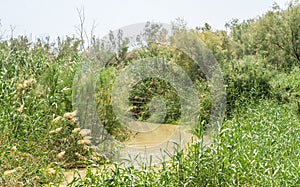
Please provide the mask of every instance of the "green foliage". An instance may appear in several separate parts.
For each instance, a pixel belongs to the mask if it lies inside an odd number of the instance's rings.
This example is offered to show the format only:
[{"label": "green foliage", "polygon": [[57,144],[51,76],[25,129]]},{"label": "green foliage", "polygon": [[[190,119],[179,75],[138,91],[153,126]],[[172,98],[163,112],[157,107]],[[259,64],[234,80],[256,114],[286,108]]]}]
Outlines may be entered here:
[{"label": "green foliage", "polygon": [[[188,52],[197,53],[200,48],[192,48],[181,51],[164,44],[174,45],[191,38],[187,35],[180,35],[180,32],[193,33],[206,44],[219,62],[224,75],[227,97],[227,108],[230,115],[222,125],[221,131],[210,145],[204,147],[201,141],[196,142],[183,151],[177,149],[171,161],[163,162],[162,168],[142,165],[138,168],[114,164],[113,168],[106,166],[96,174],[88,173],[85,179],[74,180],[72,185],[98,186],[233,186],[300,186],[299,175],[300,137],[299,117],[296,113],[300,111],[300,78],[300,54],[299,50],[300,18],[298,0],[289,4],[285,11],[276,6],[259,18],[241,22],[234,20],[226,25],[230,32],[214,31],[208,23],[202,28],[186,31],[186,23],[180,19],[173,27],[174,35],[168,40],[166,31],[158,24],[147,23],[144,32],[135,40],[142,48],[131,51],[127,46],[129,39],[123,36],[122,30],[115,34],[110,33],[108,44],[94,38],[89,49],[100,62],[108,65],[98,74],[95,98],[99,117],[105,128],[116,140],[125,141],[132,133],[119,122],[112,108],[112,88],[116,78],[122,69],[136,60],[152,57],[159,58],[180,66],[192,80],[200,100],[199,123],[202,127],[194,132],[201,137],[203,125],[209,123],[212,104],[211,86],[207,82],[209,69],[202,69],[188,56]],[[84,58],[85,52],[79,51],[80,40],[68,37],[64,40],[59,38],[52,44],[49,37],[32,42],[25,36],[0,41],[0,174],[0,186],[34,186],[55,185],[63,180],[62,169],[102,164],[103,158],[90,149],[90,139],[78,129],[78,122],[72,105],[72,93],[73,79],[79,62]],[[163,123],[176,123],[180,117],[180,99],[174,88],[166,81],[152,77],[141,81],[130,90],[129,109],[138,120],[155,120],[151,114],[165,107],[166,114]],[[92,88],[93,78],[87,80],[90,86],[87,90]],[[199,56],[206,60],[207,51]],[[166,106],[161,105],[162,100]]]},{"label": "green foliage", "polygon": [[117,75],[117,70],[113,67],[109,67],[104,69],[99,73],[99,77],[97,83],[96,93],[95,97],[97,105],[97,109],[99,116],[99,118],[102,123],[109,134],[114,136],[117,140],[122,141],[123,141],[129,138],[129,133],[125,127],[125,126],[120,123],[117,118],[113,110],[112,104],[111,101],[112,93],[112,89],[115,79]]},{"label": "green foliage", "polygon": [[[162,80],[155,78],[149,78],[142,81],[135,85],[131,91],[129,100],[131,105],[131,111],[136,119],[141,120],[148,120],[155,111],[155,108],[151,108],[149,105],[153,98],[159,98],[163,100],[159,101],[157,102],[164,102],[166,106],[166,115],[161,122],[166,123],[176,123],[180,118],[180,99],[173,87],[168,83]],[[159,103],[155,103],[157,110],[162,110],[164,107],[159,107]]]},{"label": "green foliage", "polygon": [[228,61],[232,60],[237,54],[235,53],[240,53],[236,50],[234,50],[235,45],[226,31],[213,31],[205,29],[202,29],[202,32],[198,32],[199,37],[206,45],[211,51],[220,64],[222,65]]},{"label": "green foliage", "polygon": [[300,66],[300,39],[300,5],[296,2],[291,2],[286,10],[281,10],[278,5],[274,5],[272,10],[255,20],[251,20],[240,23],[235,20],[230,24],[226,25],[232,29],[231,35],[238,48],[238,56],[251,55],[258,55],[267,60],[272,65],[278,69],[286,71],[290,71],[294,65]]},{"label": "green foliage", "polygon": [[161,167],[146,166],[142,165],[138,167],[126,167],[122,165],[115,164],[113,168],[107,167],[98,170],[96,174],[89,172],[85,178],[74,181],[69,184],[76,185],[95,186],[99,185],[108,186],[184,186],[296,186],[300,184],[299,177],[299,137],[300,133],[299,120],[287,105],[278,105],[276,102],[268,100],[264,101],[261,99],[259,104],[248,103],[247,107],[241,107],[239,113],[234,115],[232,119],[224,123],[220,133],[211,145],[204,147],[201,142],[195,142],[185,151],[175,151],[175,155],[171,156],[171,161],[163,162]]},{"label": "green foliage", "polygon": [[[15,186],[21,184],[28,186],[34,186],[62,180],[62,175],[59,171],[61,167],[66,167],[82,166],[91,163],[88,158],[92,158],[92,153],[88,146],[83,142],[83,138],[79,133],[71,132],[78,127],[75,118],[61,117],[68,112],[72,111],[71,94],[71,90],[73,78],[76,68],[79,55],[76,49],[76,39],[70,39],[62,43],[56,48],[47,41],[38,40],[36,43],[30,43],[26,37],[22,37],[12,39],[8,41],[0,42],[0,140],[1,164],[0,171],[1,175],[0,180],[0,185],[9,186]],[[48,168],[56,168],[52,173]],[[95,159],[95,164],[102,159]]]},{"label": "green foliage", "polygon": [[[196,80],[195,83],[196,90],[198,91],[198,97],[200,101],[200,107],[198,121],[202,125],[208,124],[210,119],[211,109],[212,105],[211,92],[209,86],[206,81]],[[205,128],[204,126],[203,128]]]},{"label": "green foliage", "polygon": [[[150,42],[148,45],[144,46],[141,50],[137,50],[130,52],[123,56],[129,56],[133,58],[128,59],[126,58],[116,64],[110,64],[99,74],[99,82],[97,86],[97,96],[98,109],[102,123],[104,121],[105,126],[112,128],[108,131],[115,135],[120,130],[114,128],[121,128],[122,134],[123,132],[121,125],[117,120],[111,105],[111,94],[114,81],[119,72],[134,61],[140,59],[144,59],[150,57],[161,58],[177,65],[184,70],[192,81],[197,82],[197,89],[199,97],[204,98],[206,103],[202,105],[200,113],[204,121],[208,121],[209,117],[210,103],[210,96],[204,97],[205,94],[209,93],[205,77],[199,66],[182,51],[166,46],[163,44]],[[159,122],[176,124],[180,118],[180,99],[175,90],[170,84],[161,79],[152,77],[141,81],[134,86],[130,91],[129,104],[129,109],[132,113],[134,118],[141,121],[152,120],[150,117],[153,111],[151,107],[151,102],[156,99],[163,99],[159,101],[165,103],[166,111],[166,116]],[[156,106],[157,110],[161,110],[165,107],[160,107]]]},{"label": "green foliage", "polygon": [[276,76],[272,79],[271,83],[272,89],[277,98],[280,102],[289,103],[295,104],[300,101],[300,70],[298,67],[294,67],[289,73],[284,73],[284,72],[276,74]]},{"label": "green foliage", "polygon": [[225,73],[224,77],[227,89],[227,99],[228,109],[229,113],[235,108],[242,104],[242,103],[238,101],[247,102],[249,100],[256,100],[262,98],[270,98],[272,95],[271,87],[270,83],[269,83],[274,73],[271,68],[261,61],[260,62],[255,59],[255,57],[251,57],[245,57],[245,59],[231,62],[228,63],[224,69],[224,73]]}]

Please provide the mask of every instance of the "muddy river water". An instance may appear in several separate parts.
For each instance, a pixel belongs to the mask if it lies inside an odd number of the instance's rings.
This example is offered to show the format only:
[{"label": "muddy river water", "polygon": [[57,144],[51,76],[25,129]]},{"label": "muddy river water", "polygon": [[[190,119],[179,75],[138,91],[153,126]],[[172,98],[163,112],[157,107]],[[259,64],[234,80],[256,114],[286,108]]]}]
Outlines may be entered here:
[{"label": "muddy river water", "polygon": [[[149,131],[144,131],[136,133],[129,141],[125,142],[125,147],[122,154],[126,157],[128,154],[132,156],[137,155],[141,155],[141,159],[148,159],[151,155],[151,158],[154,163],[159,161],[163,150],[167,150],[172,152],[174,148],[174,142],[180,143],[181,142],[186,143],[191,140],[192,136],[189,132],[181,128],[177,125],[169,124],[147,124],[148,127],[153,128]],[[64,186],[73,179],[75,170],[69,170],[64,173],[66,178],[66,182],[65,182],[60,186]],[[85,169],[78,169],[78,173],[83,177],[85,176]]]}]

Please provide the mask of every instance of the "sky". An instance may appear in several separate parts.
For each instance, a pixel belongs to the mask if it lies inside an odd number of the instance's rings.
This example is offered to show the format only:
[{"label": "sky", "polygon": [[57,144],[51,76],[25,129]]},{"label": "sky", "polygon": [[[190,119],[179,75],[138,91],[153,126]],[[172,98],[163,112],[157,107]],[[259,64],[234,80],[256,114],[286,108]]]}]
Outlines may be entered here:
[{"label": "sky", "polygon": [[0,0],[0,18],[1,22],[0,35],[5,36],[11,36],[13,30],[13,36],[24,35],[31,36],[31,38],[50,36],[52,38],[60,37],[76,35],[76,27],[80,23],[77,9],[84,8],[85,14],[85,29],[89,32],[94,22],[96,25],[94,32],[96,36],[101,37],[105,35],[111,30],[115,30],[127,25],[149,21],[164,23],[170,23],[177,18],[183,18],[187,23],[189,28],[193,28],[204,25],[204,23],[209,23],[213,29],[225,29],[225,24],[233,19],[245,20],[256,17],[270,10],[275,1],[282,8],[286,7],[288,0],[206,0]]}]

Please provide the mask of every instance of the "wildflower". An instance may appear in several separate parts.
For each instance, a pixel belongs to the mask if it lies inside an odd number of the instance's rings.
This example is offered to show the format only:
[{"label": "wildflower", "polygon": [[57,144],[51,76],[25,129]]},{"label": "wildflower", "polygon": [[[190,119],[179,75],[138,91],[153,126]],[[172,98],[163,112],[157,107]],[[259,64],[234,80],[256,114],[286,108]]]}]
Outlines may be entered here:
[{"label": "wildflower", "polygon": [[91,133],[91,130],[89,129],[82,129],[79,133],[82,137],[86,136]]},{"label": "wildflower", "polygon": [[53,175],[55,174],[55,170],[52,168],[48,168],[46,171],[48,174]]},{"label": "wildflower", "polygon": [[68,142],[67,141],[67,138],[63,138],[62,141],[64,143]]},{"label": "wildflower", "polygon": [[83,145],[85,143],[84,140],[78,140],[77,143],[79,145]]},{"label": "wildflower", "polygon": [[57,153],[57,158],[60,159],[62,159],[64,156],[66,152],[64,151],[60,152],[58,155]]},{"label": "wildflower", "polygon": [[76,152],[75,155],[81,160],[86,160],[86,158],[80,154]]},{"label": "wildflower", "polygon": [[62,129],[62,127],[60,127],[54,130],[52,130],[48,133],[50,134],[57,133],[61,131]]},{"label": "wildflower", "polygon": [[91,159],[92,161],[96,162],[100,161],[100,158],[98,157],[92,156]]},{"label": "wildflower", "polygon": [[17,90],[20,91],[22,91],[24,89],[23,84],[18,84],[17,86]]},{"label": "wildflower", "polygon": [[72,112],[68,112],[63,115],[63,117],[67,119],[71,119],[75,117],[77,113],[76,109],[75,111]]},{"label": "wildflower", "polygon": [[72,131],[72,133],[76,134],[77,133],[80,131],[80,128],[74,128]]},{"label": "wildflower", "polygon": [[31,78],[29,79],[24,81],[24,82],[17,85],[17,90],[20,91],[24,90],[32,85],[33,85],[33,84],[35,81],[35,79]]},{"label": "wildflower", "polygon": [[35,81],[35,79],[31,78],[29,79],[24,81],[23,86],[25,88],[26,88],[32,85]]},{"label": "wildflower", "polygon": [[85,140],[78,140],[77,143],[79,145],[84,145],[86,143]]},{"label": "wildflower", "polygon": [[75,141],[75,137],[73,135],[69,135],[71,136],[69,137],[71,142],[74,142]]},{"label": "wildflower", "polygon": [[22,113],[22,112],[24,108],[24,104],[23,104],[16,110],[20,113]]},{"label": "wildflower", "polygon": [[19,186],[24,186],[24,183],[22,182],[17,182],[16,186],[18,187]]},{"label": "wildflower", "polygon": [[9,176],[17,171],[16,169],[11,169],[13,170],[8,170],[4,172],[4,176]]},{"label": "wildflower", "polygon": [[89,150],[91,148],[89,146],[85,145],[83,147],[84,150]]},{"label": "wildflower", "polygon": [[40,177],[39,176],[35,176],[34,175],[33,180],[37,180],[35,181],[40,180]]},{"label": "wildflower", "polygon": [[97,157],[102,156],[98,153],[93,151],[92,154],[93,156]]},{"label": "wildflower", "polygon": [[71,120],[70,118],[70,123],[73,124],[77,123],[78,119],[77,121],[77,118],[72,118]]},{"label": "wildflower", "polygon": [[52,120],[52,124],[53,122],[54,124],[58,122],[62,117],[60,116],[57,117]]},{"label": "wildflower", "polygon": [[16,146],[14,146],[10,149],[13,151],[16,151],[17,150]]},{"label": "wildflower", "polygon": [[78,140],[77,143],[79,145],[84,145],[89,144],[92,142],[90,140],[86,139],[82,140]]}]

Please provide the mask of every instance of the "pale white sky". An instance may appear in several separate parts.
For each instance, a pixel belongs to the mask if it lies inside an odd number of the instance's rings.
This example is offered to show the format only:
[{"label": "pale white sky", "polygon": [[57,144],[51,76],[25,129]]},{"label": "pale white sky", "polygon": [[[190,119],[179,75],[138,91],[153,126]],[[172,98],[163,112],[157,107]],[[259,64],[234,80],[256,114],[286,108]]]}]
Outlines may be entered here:
[{"label": "pale white sky", "polygon": [[94,20],[97,25],[95,34],[100,37],[104,36],[110,30],[114,30],[127,25],[141,22],[152,21],[164,23],[169,23],[179,17],[186,20],[190,28],[194,28],[197,26],[203,26],[205,22],[209,23],[213,29],[224,29],[224,24],[234,18],[242,20],[252,18],[262,14],[271,9],[274,2],[277,2],[281,7],[285,7],[288,0],[222,0],[0,0],[0,16],[2,27],[0,27],[0,34],[10,35],[10,24],[15,28],[14,35],[28,35],[32,34],[33,38],[50,35],[53,38],[59,36],[72,35],[76,33],[75,28],[79,23],[77,8],[84,7],[86,16],[86,28],[88,31]]}]

